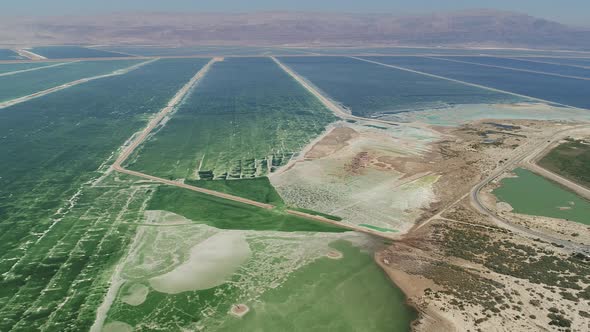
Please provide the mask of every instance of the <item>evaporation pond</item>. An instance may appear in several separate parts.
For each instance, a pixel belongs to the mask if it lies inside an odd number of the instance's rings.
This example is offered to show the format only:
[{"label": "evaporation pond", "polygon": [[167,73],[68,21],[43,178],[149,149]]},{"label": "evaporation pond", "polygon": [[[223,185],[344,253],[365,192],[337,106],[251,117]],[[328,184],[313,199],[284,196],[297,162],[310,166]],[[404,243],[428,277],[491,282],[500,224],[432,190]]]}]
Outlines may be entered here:
[{"label": "evaporation pond", "polygon": [[401,291],[394,287],[382,270],[375,264],[371,255],[363,252],[346,241],[339,240],[329,245],[342,253],[343,257],[339,259],[321,258],[297,271],[290,276],[284,284],[265,293],[261,298],[259,303],[252,304],[248,313],[240,319],[230,316],[221,324],[220,331],[394,331],[409,331],[411,321],[415,318],[415,314],[405,303],[405,299]]},{"label": "evaporation pond", "polygon": [[492,192],[499,199],[497,200],[506,202],[512,206],[515,212],[530,215],[535,215],[572,220],[584,224],[590,225],[590,203],[576,194],[551,181],[524,169],[517,169],[513,172],[518,176],[516,177],[506,178],[501,181],[502,186]]}]

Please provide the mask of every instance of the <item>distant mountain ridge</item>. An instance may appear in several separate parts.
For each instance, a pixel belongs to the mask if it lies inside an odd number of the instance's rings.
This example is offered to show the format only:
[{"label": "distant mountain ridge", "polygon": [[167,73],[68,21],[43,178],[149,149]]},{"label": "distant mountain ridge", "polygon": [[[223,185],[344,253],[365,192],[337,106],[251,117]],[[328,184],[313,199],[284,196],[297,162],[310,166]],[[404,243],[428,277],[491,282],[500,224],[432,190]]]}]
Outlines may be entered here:
[{"label": "distant mountain ridge", "polygon": [[488,10],[476,10],[448,13],[439,13],[428,15],[400,16],[392,14],[358,14],[291,12],[267,12],[234,14],[204,13],[175,14],[167,13],[122,13],[110,15],[75,17],[42,17],[38,18],[24,17],[3,17],[0,21],[0,45],[62,44],[67,43],[90,44],[130,44],[175,45],[224,44],[295,45],[380,45],[468,46],[590,49],[590,28],[577,28],[519,13]]}]

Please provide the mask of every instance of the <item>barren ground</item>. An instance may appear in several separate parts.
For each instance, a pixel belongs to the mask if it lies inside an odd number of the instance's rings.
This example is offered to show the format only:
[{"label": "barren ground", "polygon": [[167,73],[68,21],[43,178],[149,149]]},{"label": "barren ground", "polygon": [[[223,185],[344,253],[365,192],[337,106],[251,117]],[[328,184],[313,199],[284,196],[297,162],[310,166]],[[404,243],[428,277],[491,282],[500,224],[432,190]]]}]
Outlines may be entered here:
[{"label": "barren ground", "polygon": [[[573,241],[582,248],[590,246],[590,237],[587,226],[564,220],[522,215],[511,212],[509,206],[498,204],[490,193],[494,184],[483,189],[482,198],[486,206],[491,206],[495,213],[525,230],[517,233],[500,227],[471,207],[469,198],[460,199],[493,170],[517,154],[523,146],[537,146],[558,131],[570,125],[558,122],[519,120],[503,121],[474,121],[457,128],[442,127],[438,129],[446,138],[431,144],[429,153],[411,157],[397,157],[391,164],[395,170],[408,176],[415,172],[431,172],[440,176],[433,189],[437,199],[417,219],[424,227],[416,226],[388,248],[376,254],[376,260],[391,278],[406,294],[408,301],[422,313],[412,328],[418,331],[479,331],[495,330],[528,331],[535,330],[576,331],[589,330],[590,323],[590,256],[529,235],[539,232],[561,241]],[[513,127],[500,127],[496,124],[509,125]]]}]

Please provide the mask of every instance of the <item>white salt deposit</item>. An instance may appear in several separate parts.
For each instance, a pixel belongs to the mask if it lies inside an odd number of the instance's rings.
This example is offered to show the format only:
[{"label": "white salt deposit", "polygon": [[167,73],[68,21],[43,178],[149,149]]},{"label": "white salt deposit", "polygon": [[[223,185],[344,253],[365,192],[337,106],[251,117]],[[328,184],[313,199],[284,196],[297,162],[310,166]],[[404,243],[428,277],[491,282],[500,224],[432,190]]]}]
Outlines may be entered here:
[{"label": "white salt deposit", "polygon": [[169,272],[153,278],[149,280],[151,287],[162,293],[175,294],[187,291],[194,291],[208,289],[225,283],[251,255],[251,251],[243,233],[237,232],[222,232],[209,237],[204,241],[194,246],[191,250],[188,260]]}]

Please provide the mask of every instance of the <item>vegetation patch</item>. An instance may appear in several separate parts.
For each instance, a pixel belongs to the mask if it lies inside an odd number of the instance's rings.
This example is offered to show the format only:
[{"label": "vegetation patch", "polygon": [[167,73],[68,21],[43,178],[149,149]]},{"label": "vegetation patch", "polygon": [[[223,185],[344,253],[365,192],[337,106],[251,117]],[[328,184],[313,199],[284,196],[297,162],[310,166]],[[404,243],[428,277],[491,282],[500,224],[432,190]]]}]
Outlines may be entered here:
[{"label": "vegetation patch", "polygon": [[501,186],[492,192],[500,200],[506,202],[513,207],[514,212],[531,215],[538,215],[575,221],[583,224],[590,225],[590,202],[556,183],[546,179],[530,171],[523,169],[517,169],[513,171],[517,176],[502,179]]},{"label": "vegetation patch", "polygon": [[231,58],[214,64],[196,88],[165,124],[158,128],[156,133],[138,149],[137,153],[129,161],[128,167],[141,172],[170,179],[196,179],[213,180],[247,179],[264,176],[285,164],[315,137],[325,130],[326,126],[336,119],[332,113],[269,58]]},{"label": "vegetation patch", "polygon": [[306,213],[323,217],[332,220],[337,221],[341,221],[344,220],[340,217],[333,215],[320,212],[313,210],[303,208],[293,207],[290,209]]},{"label": "vegetation patch", "polygon": [[133,224],[143,218],[143,208],[151,194],[148,187],[131,187],[128,177],[105,178],[99,183],[94,183],[103,176],[118,149],[133,133],[145,126],[148,117],[163,107],[179,88],[183,86],[206,61],[199,59],[158,60],[127,74],[86,83],[0,110],[1,155],[10,157],[0,159],[0,281],[0,331],[45,329],[50,331],[77,330],[88,330],[95,317],[95,310],[100,304],[108,286],[112,266],[124,252],[134,230]]},{"label": "vegetation patch", "polygon": [[274,188],[267,177],[260,177],[260,178],[233,180],[220,180],[216,181],[202,180],[186,180],[185,183],[195,186],[220,192],[226,193],[264,203],[272,204],[278,206],[283,206],[284,202],[278,193]]},{"label": "vegetation patch", "polygon": [[359,224],[359,226],[365,227],[371,229],[376,230],[380,232],[394,232],[392,233],[398,232],[398,230],[387,228],[377,226],[366,224]]},{"label": "vegetation patch", "polygon": [[539,165],[551,171],[563,176],[588,188],[590,188],[590,142],[585,140],[577,140],[569,138],[565,143],[561,144],[553,149],[539,161]]},{"label": "vegetation patch", "polygon": [[346,229],[290,215],[279,209],[268,210],[211,196],[186,189],[163,186],[158,188],[148,207],[151,210],[164,210],[178,214],[197,223],[201,223],[221,229],[248,230],[271,230],[292,232],[296,231],[315,232],[344,232]]}]

